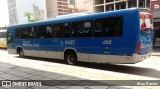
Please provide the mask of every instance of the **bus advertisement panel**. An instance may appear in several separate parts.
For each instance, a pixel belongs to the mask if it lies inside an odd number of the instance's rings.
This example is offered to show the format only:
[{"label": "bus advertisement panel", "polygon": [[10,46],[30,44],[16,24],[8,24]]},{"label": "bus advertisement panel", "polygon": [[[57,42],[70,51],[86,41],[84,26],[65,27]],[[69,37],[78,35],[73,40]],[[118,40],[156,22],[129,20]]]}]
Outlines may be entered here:
[{"label": "bus advertisement panel", "polygon": [[141,49],[140,54],[145,54],[151,51],[152,49],[152,47],[153,43],[152,45],[153,35],[153,20],[152,22],[153,17],[152,14],[151,14],[147,12],[141,12],[140,15],[140,19],[141,33]]}]

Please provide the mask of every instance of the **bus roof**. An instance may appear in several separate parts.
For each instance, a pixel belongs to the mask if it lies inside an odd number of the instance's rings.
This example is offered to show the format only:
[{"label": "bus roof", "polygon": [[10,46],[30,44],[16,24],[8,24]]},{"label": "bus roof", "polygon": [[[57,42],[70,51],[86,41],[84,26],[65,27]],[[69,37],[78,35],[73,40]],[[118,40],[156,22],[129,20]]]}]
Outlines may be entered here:
[{"label": "bus roof", "polygon": [[9,26],[10,27],[21,27],[30,26],[43,25],[48,24],[59,23],[72,21],[87,20],[89,18],[94,19],[95,18],[104,17],[105,15],[105,18],[107,14],[108,17],[121,15],[130,14],[131,14],[136,11],[140,11],[139,10],[138,8],[131,8],[129,9],[124,9],[112,11],[104,12],[96,13],[92,14],[88,14],[75,16],[71,17],[73,16],[66,17],[64,18],[65,17],[60,18],[62,17],[55,18],[48,20],[36,22],[21,24],[20,24]]}]

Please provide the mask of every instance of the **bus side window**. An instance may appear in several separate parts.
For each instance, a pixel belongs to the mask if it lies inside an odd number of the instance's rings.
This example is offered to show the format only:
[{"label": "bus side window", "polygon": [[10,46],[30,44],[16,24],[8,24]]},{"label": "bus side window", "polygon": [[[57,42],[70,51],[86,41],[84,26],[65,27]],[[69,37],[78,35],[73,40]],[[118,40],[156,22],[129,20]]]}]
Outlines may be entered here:
[{"label": "bus side window", "polygon": [[91,37],[92,35],[92,24],[93,22],[89,20],[85,21],[83,21],[73,22],[72,25],[71,36],[74,37]]},{"label": "bus side window", "polygon": [[38,38],[47,38],[46,25],[40,25],[42,26],[38,26],[37,33],[38,31]]},{"label": "bus side window", "polygon": [[83,32],[85,35],[85,37],[91,37],[92,35],[92,22],[91,21],[88,21],[84,22],[84,32]]},{"label": "bus side window", "polygon": [[74,30],[77,29],[77,26],[75,22],[73,22],[71,28],[71,37],[76,37],[77,35],[78,30]]},{"label": "bus side window", "polygon": [[56,27],[54,26],[52,26],[52,31],[53,33],[51,37],[53,38],[56,37]]},{"label": "bus side window", "polygon": [[83,37],[84,33],[83,35],[84,27],[82,22],[78,22],[80,23],[77,23],[77,28],[76,28],[78,32],[77,33],[77,37]]},{"label": "bus side window", "polygon": [[16,39],[20,39],[21,38],[20,34],[20,30],[18,29],[16,29]]},{"label": "bus side window", "polygon": [[83,30],[84,26],[83,28],[84,23],[83,25],[82,21],[78,21],[80,22],[74,22],[72,23],[71,36],[74,37],[83,37]]},{"label": "bus side window", "polygon": [[63,37],[67,38],[70,37],[70,24],[69,23],[65,23],[64,26],[65,36]]},{"label": "bus side window", "polygon": [[104,25],[108,23],[107,22],[105,19],[99,19],[95,21],[95,28],[94,33],[95,37],[106,37],[107,35],[107,33],[109,29],[107,26]]},{"label": "bus side window", "polygon": [[29,30],[27,28],[23,31],[22,32],[22,37],[23,39],[28,38],[29,38]]},{"label": "bus side window", "polygon": [[121,36],[122,35],[122,31],[123,27],[122,29],[123,22],[122,24],[122,18],[118,18],[120,19],[117,19],[116,23],[117,22],[115,25],[115,34],[116,38],[117,36]]},{"label": "bus side window", "polygon": [[59,36],[60,38],[60,27],[56,25],[54,28],[54,37],[58,38]]},{"label": "bus side window", "polygon": [[95,28],[94,33],[95,37],[117,37],[122,35],[122,28],[123,30],[122,25],[123,21],[122,23],[122,17],[110,17],[112,18],[107,18],[97,19],[95,22]]},{"label": "bus side window", "polygon": [[53,31],[51,25],[47,25],[49,26],[46,26],[46,38],[51,38],[53,34]]},{"label": "bus side window", "polygon": [[95,36],[98,37],[103,37],[103,23],[99,22],[100,23],[96,23],[95,26]]},{"label": "bus side window", "polygon": [[16,28],[16,39],[24,39],[25,37],[24,30],[25,32],[25,27],[21,28]]},{"label": "bus side window", "polygon": [[60,24],[55,24],[53,27],[53,33],[54,37],[59,38],[65,38],[70,37],[70,27],[69,23],[58,23]]},{"label": "bus side window", "polygon": [[[60,27],[59,32],[59,37],[62,38],[66,38],[66,31],[68,27],[67,28],[67,23],[63,23],[59,24],[59,29]],[[66,25],[66,26],[65,27],[65,25]]]},{"label": "bus side window", "polygon": [[107,28],[108,28],[107,35],[107,37],[114,37],[115,31],[115,26],[116,28],[115,23],[113,19],[114,18],[109,18],[105,20],[109,22],[104,26]]},{"label": "bus side window", "polygon": [[36,38],[37,36],[36,31],[36,27],[27,27],[25,31],[24,29],[24,34],[25,38]]}]

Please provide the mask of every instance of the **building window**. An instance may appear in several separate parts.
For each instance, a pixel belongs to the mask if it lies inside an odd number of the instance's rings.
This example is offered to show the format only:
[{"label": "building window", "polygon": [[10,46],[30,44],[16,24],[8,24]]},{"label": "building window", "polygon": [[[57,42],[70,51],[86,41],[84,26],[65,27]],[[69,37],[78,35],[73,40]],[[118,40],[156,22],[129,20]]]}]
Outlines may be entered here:
[{"label": "building window", "polygon": [[104,4],[104,0],[95,0],[95,5],[102,4]]},{"label": "building window", "polygon": [[139,0],[139,7],[141,8],[145,8],[145,0]]},{"label": "building window", "polygon": [[129,5],[128,7],[130,8],[135,7],[137,7],[137,0],[130,0],[128,1]]},{"label": "building window", "polygon": [[105,0],[106,3],[113,2],[115,1],[113,0]]},{"label": "building window", "polygon": [[[100,12],[104,12],[104,6],[97,6],[96,5],[95,10],[96,13]],[[107,10],[106,9],[106,11],[107,11]]]},{"label": "building window", "polygon": [[147,8],[150,8],[150,0],[147,0]]},{"label": "building window", "polygon": [[106,5],[106,11],[113,11],[114,9],[114,5],[112,4],[110,5]]},{"label": "building window", "polygon": [[126,3],[124,2],[119,2],[121,3],[116,3],[116,10],[122,9],[126,9]]}]

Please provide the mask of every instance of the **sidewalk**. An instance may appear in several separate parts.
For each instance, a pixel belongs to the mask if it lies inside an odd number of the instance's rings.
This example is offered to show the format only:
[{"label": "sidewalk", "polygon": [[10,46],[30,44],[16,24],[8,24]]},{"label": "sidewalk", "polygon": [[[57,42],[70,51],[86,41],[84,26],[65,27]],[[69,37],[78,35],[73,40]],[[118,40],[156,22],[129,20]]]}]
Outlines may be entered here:
[{"label": "sidewalk", "polygon": [[[61,74],[53,72],[50,72],[39,70],[28,68],[17,66],[6,63],[1,63],[0,61],[0,80],[12,80],[10,81],[16,80],[14,81],[19,80],[21,81],[26,80],[31,80],[29,81],[36,80],[64,80],[64,81],[54,81],[52,81],[56,83],[55,84],[54,86],[52,82],[52,86],[45,86],[27,87],[29,86],[25,87],[14,86],[8,87],[0,87],[0,89],[130,89],[126,87],[116,86],[93,86],[97,84],[94,82],[87,82],[82,80],[86,80],[87,79],[72,76]],[[77,81],[65,82],[65,79],[66,80],[80,80],[76,82]],[[80,83],[85,85],[86,86],[82,86],[80,85],[79,87],[79,82],[82,82]],[[144,89],[146,89],[145,87]]]},{"label": "sidewalk", "polygon": [[[13,55],[9,55],[6,50],[1,50],[0,53],[0,80],[60,80],[62,81],[55,82],[54,86],[50,86],[32,87],[7,87],[7,89],[160,89],[160,87],[158,86],[107,86],[95,86],[98,85],[94,82],[87,82],[82,80],[159,80],[160,78],[160,60],[159,56],[154,56],[153,56],[148,59],[136,64],[120,65],[99,64],[87,63],[79,63],[81,64],[75,66],[69,65],[66,64],[59,60],[55,60],[42,58],[27,58],[20,58],[17,56]],[[67,82],[65,81],[68,80],[79,80],[81,81]],[[76,86],[81,82],[84,86]],[[159,55],[159,52],[154,51],[153,54],[157,54]],[[0,87],[0,89],[6,89],[6,87]],[[61,84],[66,84],[66,86],[61,86]]]}]

